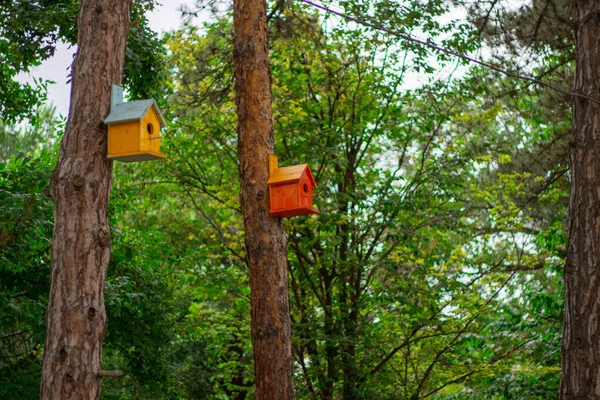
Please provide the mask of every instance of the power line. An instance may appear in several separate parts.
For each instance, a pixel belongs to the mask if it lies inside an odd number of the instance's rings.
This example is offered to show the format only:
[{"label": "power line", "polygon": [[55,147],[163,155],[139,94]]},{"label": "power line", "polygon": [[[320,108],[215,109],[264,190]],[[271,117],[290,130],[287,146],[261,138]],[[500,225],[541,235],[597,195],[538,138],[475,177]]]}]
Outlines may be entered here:
[{"label": "power line", "polygon": [[415,38],[415,37],[376,25],[353,16],[348,15],[313,2],[309,0],[299,0],[304,3],[324,11],[338,16],[347,20],[352,21],[367,27],[387,33],[442,53],[450,55],[475,64],[482,66],[510,77],[527,81],[543,86],[563,94],[575,97],[586,99],[595,103],[600,104],[600,100],[590,97],[586,95],[573,92],[566,90],[532,77],[517,74],[480,60],[442,47],[434,43]]}]

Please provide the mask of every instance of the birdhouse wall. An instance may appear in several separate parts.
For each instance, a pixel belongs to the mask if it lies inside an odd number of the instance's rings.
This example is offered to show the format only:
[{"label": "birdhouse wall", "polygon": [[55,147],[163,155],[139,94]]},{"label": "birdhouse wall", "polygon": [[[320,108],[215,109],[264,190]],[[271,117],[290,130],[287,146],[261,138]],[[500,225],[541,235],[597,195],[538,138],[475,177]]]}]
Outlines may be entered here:
[{"label": "birdhouse wall", "polygon": [[160,139],[150,139],[160,136],[160,126],[161,128],[159,117],[152,106],[141,121],[140,151],[146,152],[149,151],[155,153],[160,153]]},{"label": "birdhouse wall", "polygon": [[312,207],[312,185],[308,177],[304,174],[300,182],[298,189],[300,192],[300,197],[301,207]]},{"label": "birdhouse wall", "polygon": [[298,185],[295,183],[290,184],[282,185],[284,191],[285,205],[285,209],[290,209],[299,207],[299,200]]},{"label": "birdhouse wall", "polygon": [[108,153],[115,155],[135,152],[139,151],[140,141],[140,125],[139,121],[130,121],[128,122],[117,123],[109,125],[108,146]]},{"label": "birdhouse wall", "polygon": [[270,188],[271,192],[271,207],[275,210],[287,210],[299,207],[299,203],[298,188],[297,183],[288,184],[273,186]]},{"label": "birdhouse wall", "polygon": [[276,186],[270,186],[270,202],[272,210],[284,210],[285,208],[283,185]]}]

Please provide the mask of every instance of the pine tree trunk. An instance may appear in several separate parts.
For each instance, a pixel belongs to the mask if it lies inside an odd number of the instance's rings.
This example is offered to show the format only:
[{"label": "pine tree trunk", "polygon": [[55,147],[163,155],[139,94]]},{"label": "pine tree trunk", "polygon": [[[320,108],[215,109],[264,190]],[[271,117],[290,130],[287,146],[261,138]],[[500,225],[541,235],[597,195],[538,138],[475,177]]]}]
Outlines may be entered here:
[{"label": "pine tree trunk", "polygon": [[[562,352],[561,400],[600,399],[600,105],[581,98],[573,98],[573,125],[570,154],[571,166],[571,195],[569,207],[569,223],[567,257],[564,276],[565,300],[564,330]],[[578,25],[576,35],[576,63],[575,92],[600,99],[600,30],[598,4],[597,0],[575,0],[578,11]]]},{"label": "pine tree trunk", "polygon": [[99,399],[102,381],[97,372],[102,369],[102,345],[107,321],[104,303],[104,285],[110,250],[110,241],[107,213],[113,162],[107,159],[107,129],[103,122],[110,110],[110,89],[112,84],[120,84],[122,80],[126,42],[129,28],[130,0],[83,0],[78,21],[78,50],[73,66],[70,110],[66,131],[62,140],[58,162],[50,183],[50,195],[55,205],[55,222],[52,243],[51,286],[46,320],[47,326],[40,398],[60,400]]},{"label": "pine tree trunk", "polygon": [[268,177],[268,155],[274,153],[270,64],[268,57],[268,32],[265,0],[234,0],[234,54],[236,85],[236,100],[238,120],[238,136],[239,168],[241,191],[241,203],[244,219],[247,257],[250,275],[251,293],[251,333],[255,366],[256,398],[260,400],[281,400],[294,399],[293,368],[287,270],[286,236],[279,218],[270,215],[268,188],[266,184]]}]

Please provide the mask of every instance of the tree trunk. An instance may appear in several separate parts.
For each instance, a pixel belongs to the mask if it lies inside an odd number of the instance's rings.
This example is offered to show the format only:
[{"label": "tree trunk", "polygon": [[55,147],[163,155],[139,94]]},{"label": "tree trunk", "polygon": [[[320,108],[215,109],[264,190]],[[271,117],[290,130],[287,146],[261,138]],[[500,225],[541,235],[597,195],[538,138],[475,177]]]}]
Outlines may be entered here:
[{"label": "tree trunk", "polygon": [[238,135],[239,169],[241,192],[241,205],[244,218],[247,257],[250,274],[251,296],[251,333],[255,366],[256,398],[260,400],[279,400],[294,399],[293,371],[287,269],[286,237],[280,219],[271,215],[269,211],[268,178],[268,155],[274,153],[270,64],[268,58],[268,32],[265,0],[234,0],[234,54],[236,85],[236,100],[238,120]]},{"label": "tree trunk", "polygon": [[104,285],[110,250],[110,241],[107,214],[113,162],[107,159],[107,129],[103,121],[110,111],[110,85],[122,83],[126,42],[129,28],[130,0],[83,0],[78,21],[78,49],[72,71],[71,103],[66,131],[62,140],[57,166],[52,175],[49,194],[55,205],[55,222],[52,243],[51,286],[46,320],[47,326],[40,398],[62,400],[99,399],[102,381],[97,372],[102,369],[102,345],[107,321],[104,302]]},{"label": "tree trunk", "polygon": [[[564,332],[562,350],[561,400],[600,399],[600,194],[600,105],[575,96],[573,102],[573,125],[570,154],[571,166],[571,193],[569,209],[569,223],[567,257],[564,277],[565,299]],[[575,92],[600,99],[600,25],[598,21],[598,2],[594,0],[575,0],[578,11],[578,25],[576,35],[576,63]]]}]

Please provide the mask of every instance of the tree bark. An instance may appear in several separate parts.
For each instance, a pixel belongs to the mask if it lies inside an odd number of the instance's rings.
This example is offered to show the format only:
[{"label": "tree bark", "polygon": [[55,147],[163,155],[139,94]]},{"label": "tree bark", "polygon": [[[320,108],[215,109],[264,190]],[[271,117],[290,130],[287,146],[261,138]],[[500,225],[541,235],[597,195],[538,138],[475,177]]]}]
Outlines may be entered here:
[{"label": "tree bark", "polygon": [[[560,392],[562,400],[600,399],[600,175],[600,105],[576,96],[573,101],[573,126],[570,152],[571,170],[571,194],[569,208],[569,221],[567,257],[564,276],[565,302],[564,331],[562,349],[562,376]],[[575,92],[600,99],[600,28],[598,2],[594,0],[576,0],[574,3],[578,11],[578,20],[576,36],[576,63]]]},{"label": "tree bark", "polygon": [[287,270],[286,236],[279,218],[271,215],[269,211],[268,178],[268,155],[274,153],[270,64],[268,57],[268,34],[266,4],[265,0],[234,0],[234,55],[236,86],[236,100],[238,120],[238,142],[241,201],[246,238],[245,242],[250,276],[251,294],[251,333],[255,365],[256,399],[261,400],[276,400],[295,399]]},{"label": "tree bark", "polygon": [[102,381],[98,373],[102,368],[102,345],[107,321],[104,302],[105,277],[110,253],[110,239],[107,215],[113,161],[107,159],[107,129],[103,122],[110,110],[110,90],[112,84],[120,84],[122,80],[130,14],[130,0],[83,0],[78,21],[78,49],[72,71],[71,101],[67,126],[61,145],[57,166],[52,175],[50,185],[50,196],[54,201],[55,219],[52,243],[51,284],[46,320],[47,326],[41,384],[40,398],[62,400],[99,399]]}]

